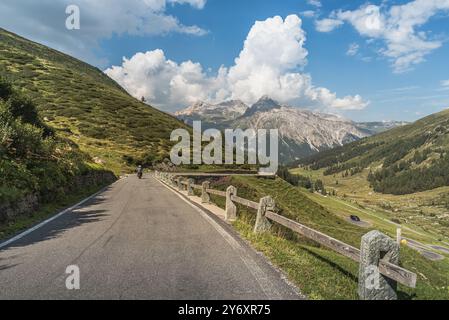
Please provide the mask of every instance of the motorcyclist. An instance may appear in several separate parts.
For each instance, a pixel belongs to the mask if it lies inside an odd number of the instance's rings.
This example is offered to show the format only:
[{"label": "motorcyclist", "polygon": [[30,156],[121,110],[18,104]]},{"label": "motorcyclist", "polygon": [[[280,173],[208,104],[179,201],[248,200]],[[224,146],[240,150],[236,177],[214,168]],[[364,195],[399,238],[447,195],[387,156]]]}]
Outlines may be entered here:
[{"label": "motorcyclist", "polygon": [[141,179],[143,175],[143,167],[140,165],[139,165],[136,170],[138,178]]}]

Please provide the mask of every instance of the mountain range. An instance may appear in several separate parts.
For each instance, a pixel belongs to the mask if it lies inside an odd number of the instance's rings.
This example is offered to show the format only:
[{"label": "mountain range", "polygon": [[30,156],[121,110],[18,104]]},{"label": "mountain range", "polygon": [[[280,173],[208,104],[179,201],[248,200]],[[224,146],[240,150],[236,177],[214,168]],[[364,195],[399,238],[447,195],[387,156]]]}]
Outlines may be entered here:
[{"label": "mountain range", "polygon": [[175,114],[179,119],[189,124],[200,119],[204,127],[222,129],[228,128],[255,129],[279,129],[280,139],[280,158],[283,163],[288,163],[321,151],[344,145],[403,124],[399,122],[380,122],[359,124],[336,115],[321,113],[280,104],[268,96],[264,96],[250,107],[238,99],[215,104],[199,102]]}]

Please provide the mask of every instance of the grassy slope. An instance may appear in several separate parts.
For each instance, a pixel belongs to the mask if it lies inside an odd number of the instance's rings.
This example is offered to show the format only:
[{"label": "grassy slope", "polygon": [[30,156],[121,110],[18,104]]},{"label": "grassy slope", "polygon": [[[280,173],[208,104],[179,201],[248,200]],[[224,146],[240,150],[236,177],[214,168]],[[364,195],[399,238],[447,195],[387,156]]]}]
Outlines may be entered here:
[{"label": "grassy slope", "polygon": [[[351,261],[329,250],[320,247],[311,241],[301,238],[282,228],[274,227],[273,232],[255,236],[251,231],[254,225],[255,213],[240,207],[240,217],[235,226],[255,247],[269,257],[271,261],[285,271],[290,280],[297,284],[303,292],[313,299],[357,299],[357,287],[358,265]],[[359,247],[361,236],[370,230],[356,226],[346,221],[312,199],[307,191],[293,187],[280,179],[274,180],[236,177],[229,180],[222,180],[214,185],[223,189],[230,184],[237,187],[240,196],[256,201],[263,196],[270,195],[274,197],[283,215],[325,233],[354,246]],[[449,274],[449,261],[431,262],[426,260],[417,253],[405,247],[401,249],[401,264],[407,268],[418,273],[418,286],[416,290],[400,287],[400,298],[405,299],[449,299],[449,286],[447,274]],[[214,201],[220,206],[224,206],[223,200],[214,197]]]},{"label": "grassy slope", "polygon": [[[78,146],[71,141],[53,133],[52,129],[42,123],[35,106],[34,102],[22,94],[6,80],[0,78],[0,239],[7,237],[39,221],[58,209],[94,191],[111,182],[115,179],[111,172],[106,170],[94,163],[89,155],[79,150]],[[37,212],[31,212],[33,208],[41,207]],[[23,209],[28,207],[27,211]]]},{"label": "grassy slope", "polygon": [[[428,137],[427,141],[417,149],[432,148],[430,149],[447,148],[449,143],[449,109],[422,119],[412,124],[396,128],[362,140],[337,148],[328,151],[322,152],[307,159],[299,161],[302,163],[310,164],[319,163],[321,168],[339,163],[345,163],[359,162],[361,160],[373,158],[373,162],[366,162],[369,164],[383,159],[393,151],[398,149],[390,148],[403,141],[414,140],[420,137]],[[363,150],[355,154],[351,157],[345,158],[351,151]],[[404,159],[416,150],[410,147],[408,154],[404,155]]]},{"label": "grassy slope", "polygon": [[[385,160],[389,158],[394,160],[388,162],[390,167],[402,162],[412,162],[411,168],[402,171],[399,175],[410,173],[417,169],[425,169],[436,165],[433,161],[439,158],[441,153],[447,154],[449,147],[449,110],[444,111],[427,117],[407,126],[396,128],[386,132],[343,147],[321,153],[301,162],[307,166],[295,170],[291,172],[323,180],[327,189],[335,190],[340,198],[345,199],[372,210],[379,215],[422,230],[441,240],[449,241],[448,209],[449,205],[449,186],[444,186],[411,194],[397,195],[375,192],[368,181],[369,171],[376,172],[385,166]],[[346,170],[328,175],[324,175],[325,169],[338,164],[344,166],[362,166],[363,170],[353,175],[346,176],[342,175]],[[417,151],[422,153],[426,152],[426,160],[416,165],[412,159]],[[420,172],[414,172],[412,180],[420,180]],[[398,181],[399,185],[406,185],[411,182]],[[417,140],[425,142],[414,145]],[[311,166],[314,170],[310,170],[305,167]]]},{"label": "grassy slope", "polygon": [[123,157],[128,156],[139,159],[149,154],[150,158],[162,159],[167,156],[170,149],[170,132],[185,125],[173,117],[148,106],[133,98],[101,71],[80,61],[44,46],[32,42],[0,29],[0,74],[5,75],[19,87],[38,104],[41,116],[46,119],[47,123],[58,129],[59,133],[71,139],[93,157],[97,157],[105,162],[105,166],[118,174],[129,169]]}]

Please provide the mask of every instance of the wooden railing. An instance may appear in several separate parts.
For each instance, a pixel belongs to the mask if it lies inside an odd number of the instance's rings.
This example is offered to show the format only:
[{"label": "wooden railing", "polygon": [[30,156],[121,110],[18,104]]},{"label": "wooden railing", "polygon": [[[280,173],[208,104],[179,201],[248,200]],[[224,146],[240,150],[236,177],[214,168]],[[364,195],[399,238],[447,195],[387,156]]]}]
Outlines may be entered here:
[{"label": "wooden railing", "polygon": [[206,181],[201,185],[195,184],[194,180],[182,178],[173,173],[164,173],[156,172],[156,178],[173,187],[177,188],[181,191],[187,191],[188,196],[194,196],[194,190],[202,190],[201,198],[203,203],[210,203],[210,195],[213,195],[226,198],[226,220],[231,221],[235,220],[237,216],[237,210],[236,203],[257,211],[257,217],[254,232],[258,233],[269,231],[273,222],[289,229],[303,236],[360,264],[359,277],[359,295],[361,299],[372,300],[392,300],[397,299],[397,283],[413,288],[416,288],[417,275],[399,266],[399,244],[389,237],[377,231],[371,231],[362,238],[361,249],[356,248],[332,237],[280,215],[275,212],[275,202],[270,196],[260,199],[259,203],[246,199],[237,196],[237,189],[231,185],[226,192],[210,188],[210,183]]}]

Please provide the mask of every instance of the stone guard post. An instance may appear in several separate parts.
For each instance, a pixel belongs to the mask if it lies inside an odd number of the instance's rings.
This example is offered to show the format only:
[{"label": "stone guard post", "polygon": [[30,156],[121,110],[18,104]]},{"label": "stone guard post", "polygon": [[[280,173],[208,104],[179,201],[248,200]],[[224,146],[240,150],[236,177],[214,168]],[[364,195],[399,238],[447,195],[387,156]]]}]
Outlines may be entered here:
[{"label": "stone guard post", "polygon": [[237,190],[234,186],[230,186],[227,188],[226,195],[226,211],[225,220],[229,222],[235,221],[237,218],[237,208],[235,204],[234,204],[232,200],[232,196],[237,196]]},{"label": "stone guard post", "polygon": [[193,179],[188,179],[187,182],[187,188],[188,196],[194,196],[194,191],[192,185],[196,183],[195,182]]},{"label": "stone guard post", "polygon": [[274,211],[275,209],[275,203],[274,199],[269,196],[268,196],[261,199],[260,199],[256,222],[254,230],[254,233],[260,233],[265,232],[270,230],[272,225],[266,217],[267,210],[268,211]]},{"label": "stone guard post", "polygon": [[211,201],[210,196],[207,192],[207,191],[210,187],[210,182],[208,181],[206,181],[202,183],[202,194],[201,199],[202,197],[202,203],[205,204],[209,204]]},{"label": "stone guard post", "polygon": [[179,191],[186,191],[187,189],[186,180],[185,178],[181,178],[181,190]]},{"label": "stone guard post", "polygon": [[170,179],[171,181],[171,185],[176,188],[177,186],[177,182],[174,175],[172,174]]},{"label": "stone guard post", "polygon": [[398,265],[399,263],[399,246],[394,240],[378,231],[372,231],[362,237],[359,276],[359,287],[358,291],[360,299],[365,300],[397,300],[397,282],[382,275],[379,271],[379,263],[381,259],[385,260],[393,264]]},{"label": "stone guard post", "polygon": [[397,232],[396,237],[398,245],[400,246],[403,239],[402,236],[402,228],[397,228]]}]

